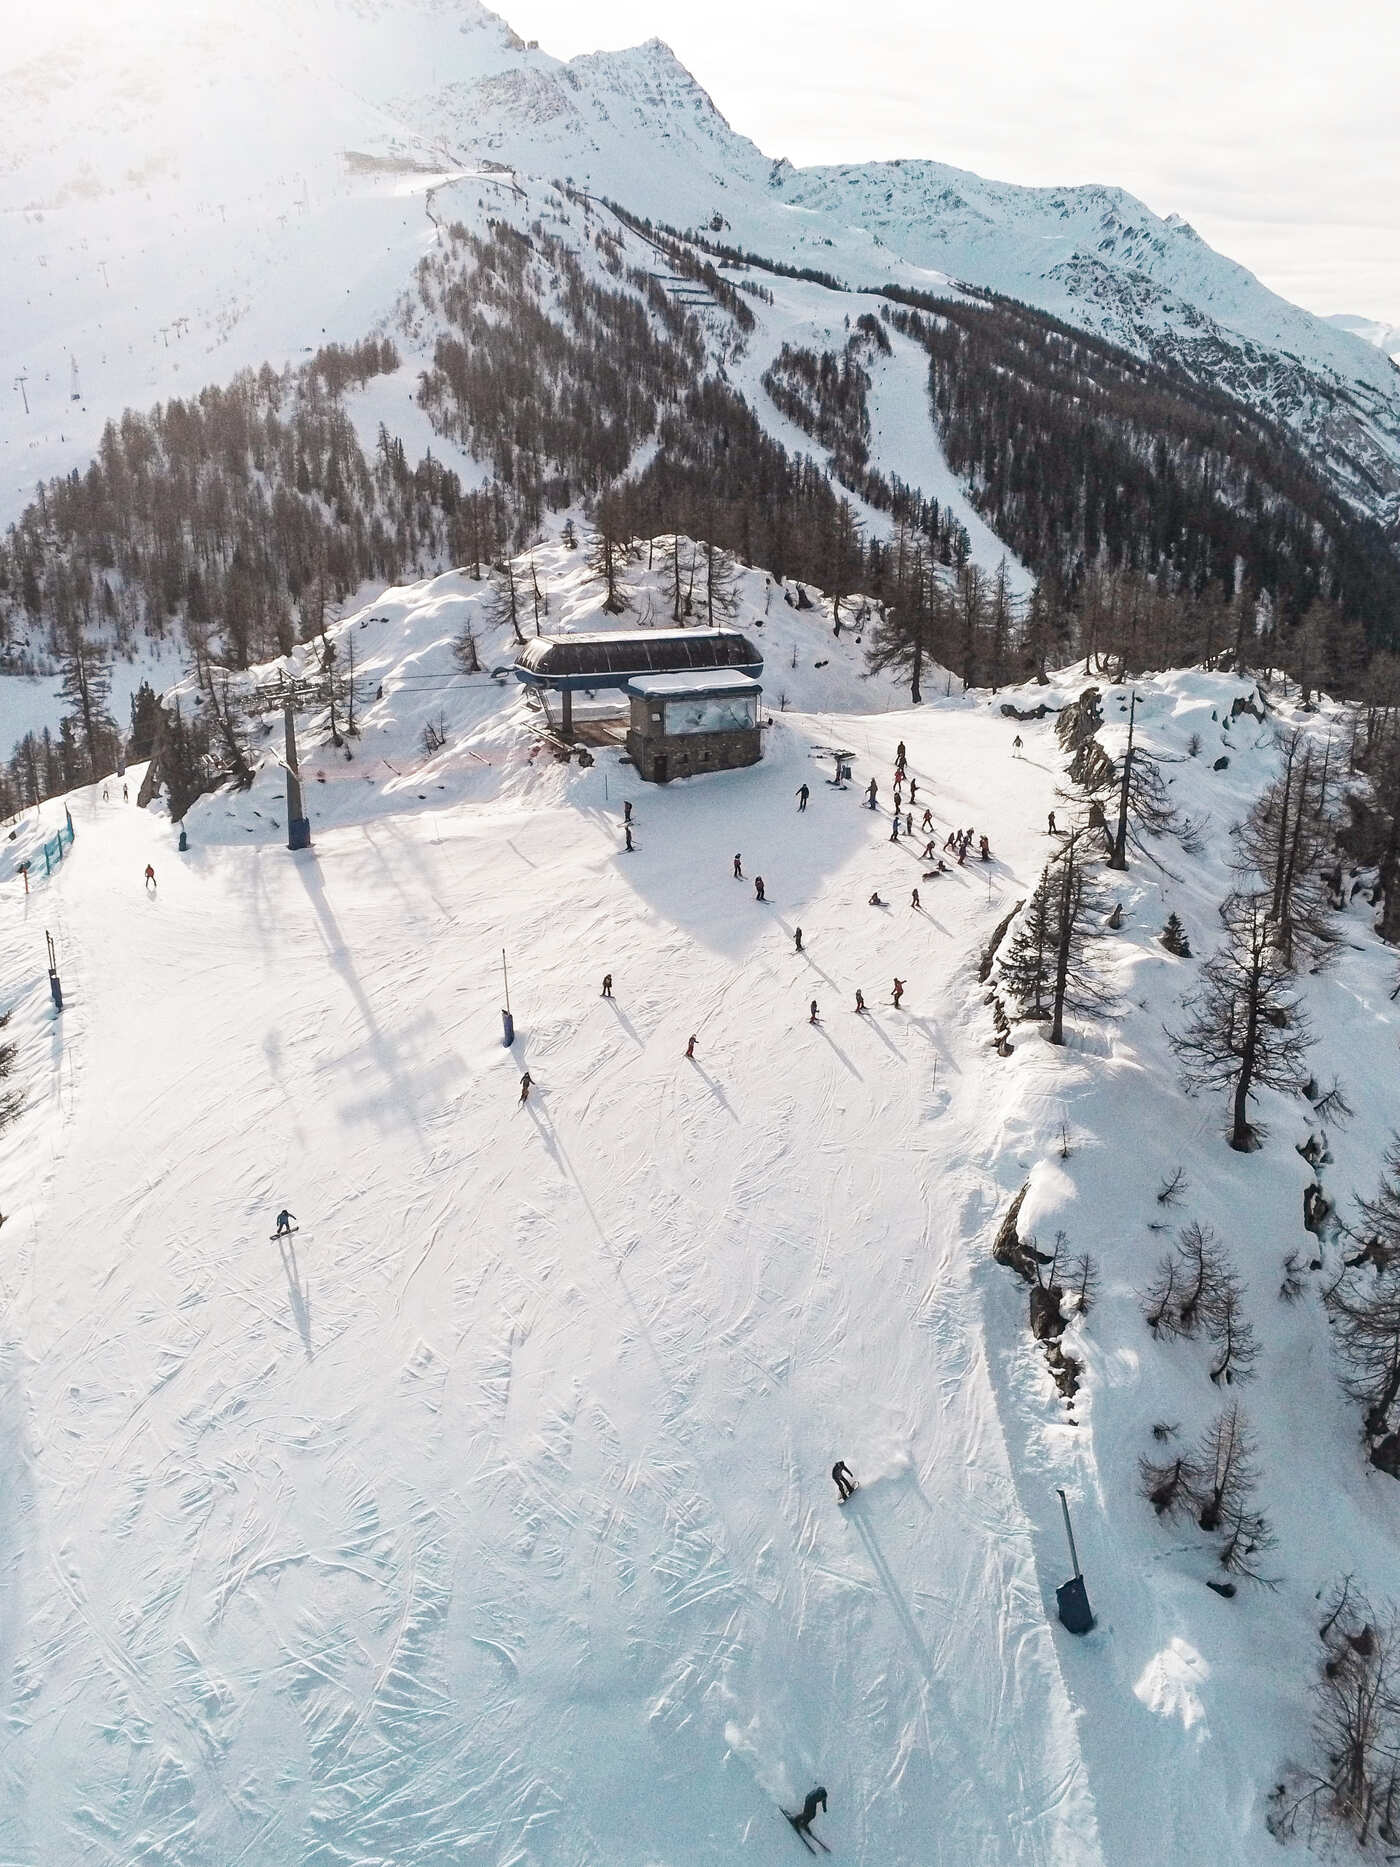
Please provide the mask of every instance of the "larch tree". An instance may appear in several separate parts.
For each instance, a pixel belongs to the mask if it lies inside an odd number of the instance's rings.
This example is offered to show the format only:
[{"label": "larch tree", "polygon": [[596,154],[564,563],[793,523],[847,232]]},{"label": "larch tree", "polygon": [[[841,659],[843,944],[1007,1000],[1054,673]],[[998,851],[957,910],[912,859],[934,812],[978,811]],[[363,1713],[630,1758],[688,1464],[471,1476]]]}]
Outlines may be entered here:
[{"label": "larch tree", "polygon": [[1301,1088],[1306,1052],[1311,1040],[1306,1017],[1292,989],[1290,969],[1278,948],[1266,898],[1256,894],[1231,895],[1220,909],[1226,937],[1221,947],[1203,964],[1199,989],[1186,1001],[1188,1016],[1184,1029],[1169,1036],[1189,1089],[1230,1090],[1232,1094],[1231,1146],[1240,1151],[1252,1151],[1258,1140],[1250,1119],[1250,1099],[1260,1087],[1290,1092]]}]

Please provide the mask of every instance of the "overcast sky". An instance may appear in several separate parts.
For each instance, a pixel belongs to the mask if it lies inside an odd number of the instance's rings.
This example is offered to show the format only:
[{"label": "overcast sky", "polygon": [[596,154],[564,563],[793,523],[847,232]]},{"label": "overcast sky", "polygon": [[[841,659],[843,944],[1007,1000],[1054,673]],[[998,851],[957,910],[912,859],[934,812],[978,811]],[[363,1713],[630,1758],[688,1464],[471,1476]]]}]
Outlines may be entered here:
[{"label": "overcast sky", "polygon": [[799,164],[901,156],[928,156],[1001,180],[1041,184],[1099,181],[1126,187],[1159,213],[1182,212],[1212,244],[1246,264],[1274,289],[1317,312],[1353,312],[1400,325],[1400,0],[983,0],[953,6],[889,0],[864,5],[806,0],[488,0],[518,31],[560,56],[661,36],[691,69],[736,129]]}]

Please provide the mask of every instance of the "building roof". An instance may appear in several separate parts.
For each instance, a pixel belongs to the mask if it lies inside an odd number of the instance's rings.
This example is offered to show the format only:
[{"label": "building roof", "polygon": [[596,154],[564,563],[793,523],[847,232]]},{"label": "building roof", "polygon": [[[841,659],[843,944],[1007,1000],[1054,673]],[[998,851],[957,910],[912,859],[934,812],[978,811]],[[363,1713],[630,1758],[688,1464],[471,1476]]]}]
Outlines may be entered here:
[{"label": "building roof", "polygon": [[600,632],[536,638],[521,649],[514,666],[517,679],[528,686],[558,689],[626,687],[634,678],[669,672],[702,672],[731,668],[756,677],[763,670],[762,656],[747,638],[733,630],[695,628]]},{"label": "building roof", "polygon": [[707,672],[674,672],[640,676],[628,682],[628,692],[644,698],[705,697],[744,692],[756,694],[762,692],[759,681],[740,670],[720,668]]}]

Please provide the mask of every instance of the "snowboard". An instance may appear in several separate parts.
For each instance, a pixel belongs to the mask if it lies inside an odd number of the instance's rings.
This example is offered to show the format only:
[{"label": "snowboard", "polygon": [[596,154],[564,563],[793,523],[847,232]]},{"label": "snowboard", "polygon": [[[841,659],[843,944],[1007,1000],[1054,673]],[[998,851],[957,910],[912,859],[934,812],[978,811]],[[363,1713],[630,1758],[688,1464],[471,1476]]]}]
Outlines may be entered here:
[{"label": "snowboard", "polygon": [[[838,1507],[843,1506],[849,1501],[849,1497],[838,1497]],[[854,1495],[862,1488],[857,1481],[853,1486],[850,1496]]]},{"label": "snowboard", "polygon": [[299,1226],[293,1226],[282,1232],[275,1232],[270,1236],[271,1242],[276,1242],[280,1239],[294,1235],[300,1230]]},{"label": "snowboard", "polygon": [[816,1854],[818,1850],[828,1853],[832,1851],[821,1839],[798,1827],[800,1816],[795,1816],[783,1811],[794,1831],[810,1853]]}]

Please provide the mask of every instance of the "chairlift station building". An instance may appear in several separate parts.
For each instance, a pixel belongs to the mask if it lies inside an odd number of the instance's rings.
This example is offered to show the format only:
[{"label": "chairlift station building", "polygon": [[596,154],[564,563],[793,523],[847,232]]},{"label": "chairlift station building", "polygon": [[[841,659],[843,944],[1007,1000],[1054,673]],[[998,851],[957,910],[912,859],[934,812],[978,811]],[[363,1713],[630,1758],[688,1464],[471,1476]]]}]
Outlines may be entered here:
[{"label": "chairlift station building", "polygon": [[631,708],[626,748],[641,777],[653,782],[754,764],[762,757],[760,720],[762,657],[745,636],[730,630],[696,628],[615,632],[537,638],[521,651],[515,666],[516,679],[537,691],[562,695],[562,736],[573,737],[572,697],[575,692],[621,691]]}]

